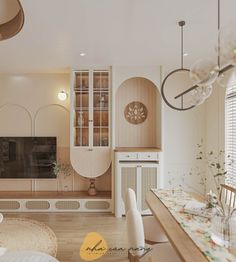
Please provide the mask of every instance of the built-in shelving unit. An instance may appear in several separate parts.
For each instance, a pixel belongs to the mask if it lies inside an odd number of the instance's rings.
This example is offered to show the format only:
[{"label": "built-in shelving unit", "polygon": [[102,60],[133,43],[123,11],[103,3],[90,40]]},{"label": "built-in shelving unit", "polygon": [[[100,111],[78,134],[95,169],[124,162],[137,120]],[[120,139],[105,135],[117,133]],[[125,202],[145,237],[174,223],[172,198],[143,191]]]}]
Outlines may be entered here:
[{"label": "built-in shelving unit", "polygon": [[[117,88],[115,99],[115,143],[114,158],[115,172],[114,176],[115,180],[114,186],[115,206],[115,214],[118,218],[125,214],[125,200],[127,188],[131,188],[135,191],[137,199],[137,207],[142,214],[149,214],[151,213],[145,201],[146,193],[152,188],[160,187],[161,144],[161,97],[157,87],[148,79],[141,77],[135,77],[126,80]],[[139,123],[132,123],[127,121],[126,114],[127,105],[130,105],[134,103],[145,105],[146,115],[145,121]]]},{"label": "built-in shelving unit", "polygon": [[109,147],[109,71],[76,71],[73,91],[75,99],[74,110],[74,146],[83,147]]},{"label": "built-in shelving unit", "polygon": [[91,68],[86,70],[77,70],[72,72],[71,101],[71,122],[70,126],[71,131],[70,156],[72,166],[78,174],[89,179],[91,184],[90,189],[92,185],[93,187],[94,179],[103,175],[109,168],[111,164],[111,160],[112,156],[111,152],[110,129],[110,114],[111,110],[110,97],[110,69],[104,69],[100,70]]}]

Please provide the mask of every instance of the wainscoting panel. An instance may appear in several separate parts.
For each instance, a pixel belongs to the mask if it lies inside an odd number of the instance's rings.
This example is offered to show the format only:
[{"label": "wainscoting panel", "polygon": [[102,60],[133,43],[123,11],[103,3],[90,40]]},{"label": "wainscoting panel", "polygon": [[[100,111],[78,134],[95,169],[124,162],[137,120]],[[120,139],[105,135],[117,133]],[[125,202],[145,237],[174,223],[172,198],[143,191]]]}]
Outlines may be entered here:
[{"label": "wainscoting panel", "polygon": [[47,200],[43,199],[8,199],[0,200],[0,212],[111,212],[111,204],[112,200],[104,198],[100,199],[99,198],[95,199],[89,199],[83,198],[79,199],[48,199]]}]

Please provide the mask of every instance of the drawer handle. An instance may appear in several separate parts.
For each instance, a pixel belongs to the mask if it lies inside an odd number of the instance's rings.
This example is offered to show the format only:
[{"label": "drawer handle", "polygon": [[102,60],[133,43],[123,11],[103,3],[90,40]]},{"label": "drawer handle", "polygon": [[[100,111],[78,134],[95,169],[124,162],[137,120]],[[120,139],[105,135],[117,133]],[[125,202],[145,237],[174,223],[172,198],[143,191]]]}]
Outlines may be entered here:
[{"label": "drawer handle", "polygon": [[152,156],[148,155],[148,159],[149,158]]},{"label": "drawer handle", "polygon": [[93,149],[91,148],[89,149],[87,150],[89,151],[93,151]]},{"label": "drawer handle", "polygon": [[127,158],[131,157],[129,156],[131,155],[126,155]]}]

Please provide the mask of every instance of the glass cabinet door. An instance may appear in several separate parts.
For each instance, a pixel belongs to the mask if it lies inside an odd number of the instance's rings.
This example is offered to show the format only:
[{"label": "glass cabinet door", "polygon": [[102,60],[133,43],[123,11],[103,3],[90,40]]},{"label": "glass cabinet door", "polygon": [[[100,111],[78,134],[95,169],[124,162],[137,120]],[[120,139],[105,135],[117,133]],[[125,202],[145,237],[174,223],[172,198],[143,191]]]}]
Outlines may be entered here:
[{"label": "glass cabinet door", "polygon": [[74,121],[75,137],[74,141],[75,146],[89,146],[89,72],[87,71],[83,71],[79,72],[75,72],[75,84],[74,88],[75,98],[75,117]]},{"label": "glass cabinet door", "polygon": [[109,146],[109,72],[107,71],[94,71],[93,74],[93,146],[98,147],[105,147]]}]

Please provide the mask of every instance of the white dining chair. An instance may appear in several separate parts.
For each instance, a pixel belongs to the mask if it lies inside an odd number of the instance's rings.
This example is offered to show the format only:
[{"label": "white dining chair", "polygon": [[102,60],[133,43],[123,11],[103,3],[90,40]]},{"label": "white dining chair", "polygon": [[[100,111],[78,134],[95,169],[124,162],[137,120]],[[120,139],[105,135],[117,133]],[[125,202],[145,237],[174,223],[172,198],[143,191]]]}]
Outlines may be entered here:
[{"label": "white dining chair", "polygon": [[2,213],[0,213],[0,223],[2,223],[4,218]]},{"label": "white dining chair", "polygon": [[[145,237],[145,241],[150,244],[168,242],[168,240],[165,234],[158,221],[152,216],[143,216],[144,233]],[[125,209],[126,213],[126,215],[130,208],[137,209],[137,206],[136,195],[133,189],[129,188],[128,187],[126,194]]]},{"label": "white dining chair", "polygon": [[143,226],[142,217],[140,213],[137,209],[130,209],[127,213],[127,222],[128,242],[129,246],[128,247],[128,257],[130,262],[179,262],[181,261],[177,254],[173,248],[170,243],[161,243],[149,246],[145,246],[144,228]]}]

